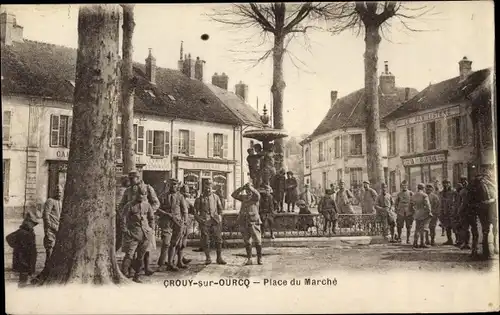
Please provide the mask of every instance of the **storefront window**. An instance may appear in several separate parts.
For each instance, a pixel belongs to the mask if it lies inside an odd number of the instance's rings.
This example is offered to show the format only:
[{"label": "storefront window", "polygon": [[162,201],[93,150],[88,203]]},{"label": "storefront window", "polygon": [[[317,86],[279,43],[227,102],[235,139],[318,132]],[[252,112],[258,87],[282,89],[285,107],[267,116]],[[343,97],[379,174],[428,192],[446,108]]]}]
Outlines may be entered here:
[{"label": "storefront window", "polygon": [[198,195],[199,191],[200,172],[198,171],[185,170],[184,173],[184,183],[189,189],[189,193],[191,198],[196,198]]},{"label": "storefront window", "polygon": [[421,181],[421,166],[415,166],[409,168],[409,187],[412,191],[416,191],[417,184]]},{"label": "storefront window", "polygon": [[213,182],[214,186],[213,188],[216,193],[225,200],[227,197],[227,177],[226,173],[218,172],[213,172]]},{"label": "storefront window", "polygon": [[429,183],[434,184],[437,180],[440,184],[442,182],[443,178],[443,165],[441,164],[432,164],[431,166],[430,164],[431,180],[431,181],[425,183]]}]

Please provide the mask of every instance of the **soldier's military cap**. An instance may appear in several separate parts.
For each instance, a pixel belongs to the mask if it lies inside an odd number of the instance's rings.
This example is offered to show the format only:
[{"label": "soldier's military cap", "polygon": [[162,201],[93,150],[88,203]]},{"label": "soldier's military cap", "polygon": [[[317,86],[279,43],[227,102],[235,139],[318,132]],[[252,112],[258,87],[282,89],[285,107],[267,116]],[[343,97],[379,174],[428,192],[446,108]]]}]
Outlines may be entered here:
[{"label": "soldier's military cap", "polygon": [[365,184],[369,184],[371,183],[367,180],[365,180],[364,179],[363,184],[367,183]]},{"label": "soldier's military cap", "polygon": [[448,179],[443,179],[442,181],[443,185],[445,183],[450,183],[452,182]]},{"label": "soldier's military cap", "polygon": [[425,187],[426,186],[422,183],[420,183],[417,185],[417,189],[424,189]]},{"label": "soldier's military cap", "polygon": [[128,175],[130,177],[139,177],[139,172],[137,170],[133,170],[129,172]]},{"label": "soldier's military cap", "polygon": [[293,175],[293,172],[292,171],[289,171],[285,173],[288,174]]},{"label": "soldier's military cap", "polygon": [[385,183],[381,183],[381,188],[387,188],[387,184]]},{"label": "soldier's military cap", "polygon": [[430,183],[426,184],[426,188],[432,188],[433,189],[434,188],[433,184],[428,184]]},{"label": "soldier's military cap", "polygon": [[407,185],[408,184],[406,180],[403,180],[401,183],[401,185]]}]

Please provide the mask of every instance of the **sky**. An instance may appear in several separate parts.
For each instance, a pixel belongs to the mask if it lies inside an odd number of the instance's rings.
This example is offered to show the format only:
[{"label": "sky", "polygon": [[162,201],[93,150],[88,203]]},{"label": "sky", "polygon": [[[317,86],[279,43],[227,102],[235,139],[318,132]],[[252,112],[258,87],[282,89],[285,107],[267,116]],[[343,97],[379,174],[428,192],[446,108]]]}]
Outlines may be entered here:
[{"label": "sky", "polygon": [[[248,85],[249,92],[248,103],[255,108],[258,100],[260,112],[265,103],[269,109],[271,95],[272,69],[271,58],[256,66],[243,60],[258,56],[248,52],[256,49],[240,43],[245,40],[256,45],[260,43],[259,38],[253,36],[259,31],[254,29],[231,29],[210,19],[209,14],[230,4],[142,4],[135,7],[134,60],[143,63],[151,47],[158,66],[176,69],[181,41],[184,41],[184,52],[205,60],[204,80],[209,83],[214,72],[225,72],[229,77],[229,90],[234,92],[234,85],[241,81]],[[420,91],[431,83],[436,83],[458,75],[458,61],[464,56],[473,61],[473,71],[494,66],[494,7],[491,1],[448,1],[417,4],[433,7],[433,14],[412,22],[412,27],[426,30],[422,32],[407,32],[397,20],[392,22],[390,32],[381,42],[379,53],[379,74],[382,70],[384,61],[388,61],[390,70],[396,77],[396,85],[400,87],[413,87]],[[284,112],[285,128],[291,136],[299,136],[313,131],[325,116],[330,106],[330,91],[336,90],[340,98],[364,86],[364,67],[363,63],[364,43],[363,36],[347,31],[339,35],[333,35],[325,31],[308,31],[308,43],[302,37],[291,42],[289,49],[294,58],[285,57],[284,72],[286,85],[284,101]],[[24,38],[77,48],[78,36],[77,29],[78,5],[1,5],[1,11],[7,10],[16,15],[17,23],[24,27]],[[205,41],[200,38],[202,34],[209,34],[209,39]],[[259,49],[263,51],[271,46],[269,42]]]}]

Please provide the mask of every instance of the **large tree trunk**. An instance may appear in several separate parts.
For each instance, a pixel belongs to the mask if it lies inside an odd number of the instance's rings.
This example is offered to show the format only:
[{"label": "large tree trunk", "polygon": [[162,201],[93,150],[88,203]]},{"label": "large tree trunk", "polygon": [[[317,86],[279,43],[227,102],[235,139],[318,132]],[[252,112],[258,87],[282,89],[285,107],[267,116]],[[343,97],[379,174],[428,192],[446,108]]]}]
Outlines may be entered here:
[{"label": "large tree trunk", "polygon": [[365,108],[367,116],[366,127],[366,139],[367,171],[369,180],[374,187],[378,190],[380,184],[383,178],[383,169],[381,161],[381,148],[379,136],[380,123],[378,89],[377,71],[379,46],[381,39],[378,26],[370,26],[368,25],[364,27],[366,32],[365,39],[365,52],[364,56],[365,74]]},{"label": "large tree trunk", "polygon": [[135,157],[133,145],[133,107],[134,95],[133,72],[133,62],[132,58],[133,52],[133,48],[132,39],[135,26],[134,17],[134,5],[127,4],[122,6],[123,8],[123,40],[122,44],[123,60],[121,69],[122,81],[122,108],[121,112],[122,116],[122,146],[123,174],[127,174],[135,168]]},{"label": "large tree trunk", "polygon": [[115,135],[117,112],[117,79],[119,44],[119,5],[84,5],[79,9],[78,28],[78,47],[73,112],[73,120],[67,179],[65,189],[62,214],[53,254],[50,259],[44,284],[66,284],[70,283],[91,284],[116,284],[126,280],[119,270],[115,254],[115,168],[113,139]]},{"label": "large tree trunk", "polygon": [[[284,47],[284,35],[279,34],[275,34],[273,53],[273,83],[271,89],[273,100],[273,122],[274,128],[280,129],[284,129],[283,108],[284,90],[286,86],[283,74],[283,59],[285,50]],[[275,166],[278,171],[284,166],[284,144],[283,139],[278,139],[274,141],[275,151]]]}]

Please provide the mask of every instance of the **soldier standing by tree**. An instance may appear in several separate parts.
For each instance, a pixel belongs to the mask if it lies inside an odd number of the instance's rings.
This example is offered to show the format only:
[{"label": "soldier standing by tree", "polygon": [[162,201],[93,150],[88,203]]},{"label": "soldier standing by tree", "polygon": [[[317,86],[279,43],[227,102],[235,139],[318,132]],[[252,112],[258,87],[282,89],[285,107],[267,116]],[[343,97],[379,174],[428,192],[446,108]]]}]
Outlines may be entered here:
[{"label": "soldier standing by tree", "polygon": [[62,193],[63,189],[61,186],[57,186],[56,189],[55,194],[52,198],[48,198],[43,207],[43,211],[42,215],[43,219],[44,232],[45,236],[43,241],[46,253],[45,267],[46,267],[52,253],[53,248],[56,241],[56,237],[59,227],[60,220],[62,208]]}]

